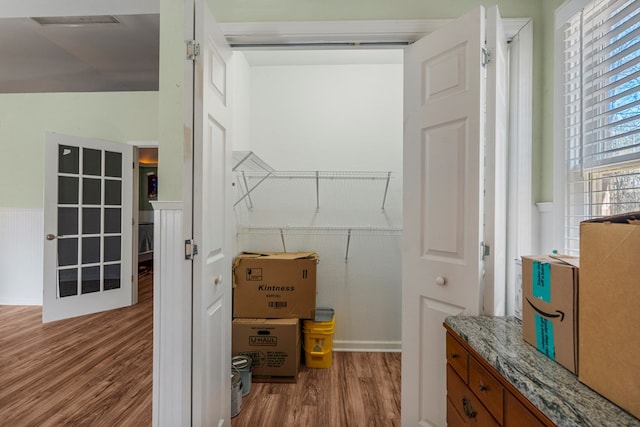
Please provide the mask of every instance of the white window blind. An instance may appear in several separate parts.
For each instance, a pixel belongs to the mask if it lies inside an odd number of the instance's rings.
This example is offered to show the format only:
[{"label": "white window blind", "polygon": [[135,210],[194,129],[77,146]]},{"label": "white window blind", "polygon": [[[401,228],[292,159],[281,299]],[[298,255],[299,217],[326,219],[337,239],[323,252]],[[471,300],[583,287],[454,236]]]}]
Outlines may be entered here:
[{"label": "white window blind", "polygon": [[565,252],[577,255],[579,248],[579,222],[594,217],[640,210],[640,0],[594,0],[570,19],[564,26],[564,135],[566,153],[567,191],[565,223]]}]

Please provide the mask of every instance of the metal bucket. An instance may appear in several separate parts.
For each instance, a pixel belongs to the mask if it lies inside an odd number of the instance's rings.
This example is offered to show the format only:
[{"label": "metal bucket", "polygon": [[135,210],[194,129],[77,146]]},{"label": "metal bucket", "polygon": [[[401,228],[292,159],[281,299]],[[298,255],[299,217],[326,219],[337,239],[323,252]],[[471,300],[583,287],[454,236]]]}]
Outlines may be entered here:
[{"label": "metal bucket", "polygon": [[241,375],[237,372],[232,372],[231,379],[231,417],[235,417],[240,412],[242,405],[242,379]]},{"label": "metal bucket", "polygon": [[233,369],[241,374],[242,380],[242,396],[248,395],[251,390],[252,380],[252,358],[248,356],[244,355],[240,355],[232,357],[232,363]]}]

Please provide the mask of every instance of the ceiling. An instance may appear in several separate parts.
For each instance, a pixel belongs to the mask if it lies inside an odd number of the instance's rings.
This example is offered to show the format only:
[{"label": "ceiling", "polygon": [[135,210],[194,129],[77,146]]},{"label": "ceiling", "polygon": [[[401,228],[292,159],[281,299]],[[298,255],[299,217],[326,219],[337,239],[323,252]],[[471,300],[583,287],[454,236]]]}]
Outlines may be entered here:
[{"label": "ceiling", "polygon": [[[82,24],[78,25],[42,25],[32,18],[20,17],[0,18],[0,57],[2,61],[0,68],[0,93],[88,92],[129,91],[157,91],[159,86],[159,13],[140,14],[112,15],[117,23]],[[402,51],[397,49],[375,50],[371,49],[313,50],[301,50],[290,50],[242,50],[251,66],[285,65],[392,64],[402,63]]]},{"label": "ceiling", "polygon": [[159,14],[129,14],[114,16],[118,23],[110,23],[75,25],[42,25],[30,18],[0,18],[0,57],[2,61],[0,68],[0,93],[68,92],[119,91],[158,91],[159,49]]}]

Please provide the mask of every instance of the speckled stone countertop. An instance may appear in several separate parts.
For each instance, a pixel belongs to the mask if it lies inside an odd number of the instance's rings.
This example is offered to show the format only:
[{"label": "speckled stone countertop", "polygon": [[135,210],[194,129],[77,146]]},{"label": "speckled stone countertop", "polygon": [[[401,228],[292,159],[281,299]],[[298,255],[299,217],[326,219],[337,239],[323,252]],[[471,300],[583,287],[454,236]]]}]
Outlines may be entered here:
[{"label": "speckled stone countertop", "polygon": [[610,427],[640,426],[640,420],[634,417],[578,381],[577,377],[560,365],[549,359],[522,339],[522,329],[521,320],[511,317],[469,316],[452,316],[445,319],[445,323],[460,336],[524,396],[553,422],[560,426],[583,427],[588,426],[599,427],[612,426]]}]

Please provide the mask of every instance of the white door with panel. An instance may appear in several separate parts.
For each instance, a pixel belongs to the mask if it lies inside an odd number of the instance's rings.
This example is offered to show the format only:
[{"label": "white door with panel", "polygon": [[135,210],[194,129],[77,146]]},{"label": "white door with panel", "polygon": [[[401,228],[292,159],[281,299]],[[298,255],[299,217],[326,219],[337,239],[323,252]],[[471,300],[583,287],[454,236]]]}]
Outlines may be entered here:
[{"label": "white door with panel", "polygon": [[484,263],[482,250],[484,218],[484,192],[493,191],[485,186],[485,145],[493,143],[485,139],[485,112],[487,107],[486,74],[491,68],[485,66],[485,12],[482,6],[418,41],[405,50],[405,104],[403,206],[404,246],[403,250],[402,389],[402,425],[446,426],[446,366],[444,320],[449,315],[465,314],[476,315],[482,311],[484,287]]},{"label": "white door with panel", "polygon": [[200,47],[200,53],[195,60],[194,88],[193,215],[193,235],[198,246],[198,254],[194,256],[193,273],[192,413],[192,426],[211,426],[228,425],[230,419],[231,359],[231,261],[229,251],[231,239],[229,190],[231,149],[228,66],[232,53],[214,20],[206,0],[195,0],[195,39]]},{"label": "white door with panel", "polygon": [[53,133],[45,135],[44,233],[43,323],[127,306],[133,304],[132,287],[132,174],[132,146],[114,142]]}]

